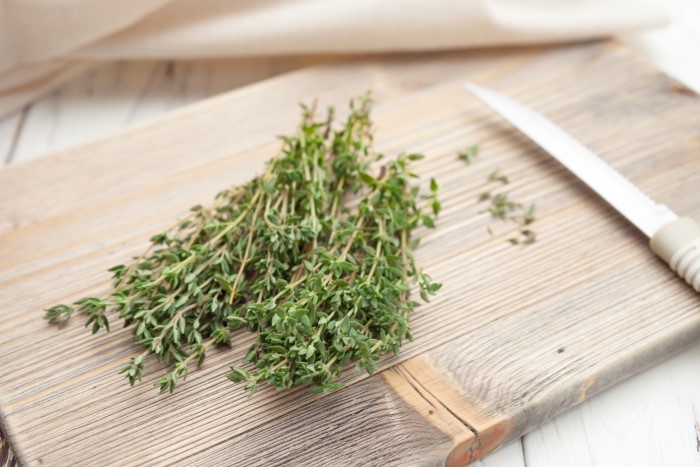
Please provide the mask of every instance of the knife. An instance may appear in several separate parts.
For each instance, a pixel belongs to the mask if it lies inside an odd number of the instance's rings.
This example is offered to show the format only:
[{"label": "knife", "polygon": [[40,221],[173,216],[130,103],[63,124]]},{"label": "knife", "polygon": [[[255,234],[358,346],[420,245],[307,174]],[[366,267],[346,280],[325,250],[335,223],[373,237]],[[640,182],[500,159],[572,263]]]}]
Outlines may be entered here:
[{"label": "knife", "polygon": [[548,119],[517,101],[495,91],[467,83],[466,89],[537,144],[577,176],[647,236],[650,240],[651,250],[664,260],[672,269],[696,290],[700,292],[700,224],[690,218],[684,217],[679,218],[675,213],[663,204],[658,204],[602,159]]}]

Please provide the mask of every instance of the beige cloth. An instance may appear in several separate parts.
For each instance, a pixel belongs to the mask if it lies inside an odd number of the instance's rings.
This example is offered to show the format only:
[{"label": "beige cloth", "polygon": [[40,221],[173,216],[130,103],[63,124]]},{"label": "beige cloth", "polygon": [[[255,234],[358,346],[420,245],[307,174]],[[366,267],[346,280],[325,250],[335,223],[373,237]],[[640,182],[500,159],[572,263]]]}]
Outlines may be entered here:
[{"label": "beige cloth", "polygon": [[495,45],[570,41],[590,38],[662,24],[666,16],[658,6],[638,0],[0,0],[0,115],[8,113],[40,94],[100,61],[119,59],[165,59],[294,54],[383,51],[429,50]]}]

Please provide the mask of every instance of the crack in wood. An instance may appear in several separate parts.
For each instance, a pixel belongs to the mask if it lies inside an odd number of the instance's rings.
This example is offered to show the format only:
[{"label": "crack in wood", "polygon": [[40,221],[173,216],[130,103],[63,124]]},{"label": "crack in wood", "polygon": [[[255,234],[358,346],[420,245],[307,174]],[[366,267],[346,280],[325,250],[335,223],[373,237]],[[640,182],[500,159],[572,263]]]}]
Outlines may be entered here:
[{"label": "crack in wood", "polygon": [[482,446],[482,440],[478,430],[463,417],[461,416],[447,404],[429,390],[427,386],[423,384],[412,374],[408,370],[404,369],[408,377],[406,379],[416,391],[417,394],[422,397],[429,404],[437,408],[424,393],[428,394],[436,401],[439,406],[450,414],[456,419],[473,434],[475,439],[469,444],[468,454],[469,462],[474,461],[477,450]]},{"label": "crack in wood", "polygon": [[[442,408],[456,419],[465,427],[474,434],[475,438],[480,442],[478,430],[468,422],[454,410],[441,400],[423,384],[407,369],[400,365],[397,371],[405,372],[404,379],[416,390],[416,394],[420,396],[430,405],[437,409]],[[436,403],[436,404],[431,401],[431,397]],[[430,398],[426,396],[426,394],[430,396]]]},{"label": "crack in wood", "polygon": [[452,382],[423,357],[415,357],[382,372],[383,378],[398,396],[424,418],[429,423],[452,439],[453,446],[444,461],[446,465],[466,465],[478,459],[501,443],[511,431],[511,423],[485,414],[482,409],[466,399],[454,386]]}]

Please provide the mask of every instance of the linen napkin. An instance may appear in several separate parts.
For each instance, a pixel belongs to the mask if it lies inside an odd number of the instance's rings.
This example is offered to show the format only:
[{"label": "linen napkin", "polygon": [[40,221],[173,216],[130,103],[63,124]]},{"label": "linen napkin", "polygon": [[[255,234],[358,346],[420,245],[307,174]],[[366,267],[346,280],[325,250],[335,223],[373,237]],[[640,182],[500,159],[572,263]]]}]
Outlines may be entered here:
[{"label": "linen napkin", "polygon": [[181,59],[322,53],[351,53],[413,51],[584,40],[664,24],[665,15],[658,5],[637,0],[0,0],[0,116],[18,108],[44,92],[101,62],[119,59]]}]

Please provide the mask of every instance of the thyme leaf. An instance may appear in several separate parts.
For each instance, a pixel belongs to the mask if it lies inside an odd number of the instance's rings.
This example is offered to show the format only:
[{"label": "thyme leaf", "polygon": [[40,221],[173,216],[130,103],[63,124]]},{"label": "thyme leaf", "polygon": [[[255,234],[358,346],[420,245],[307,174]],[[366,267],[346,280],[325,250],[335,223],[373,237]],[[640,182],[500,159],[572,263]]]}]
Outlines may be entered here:
[{"label": "thyme leaf", "polygon": [[471,163],[478,154],[481,148],[477,145],[471,145],[465,150],[458,153],[459,158],[467,163]]}]

